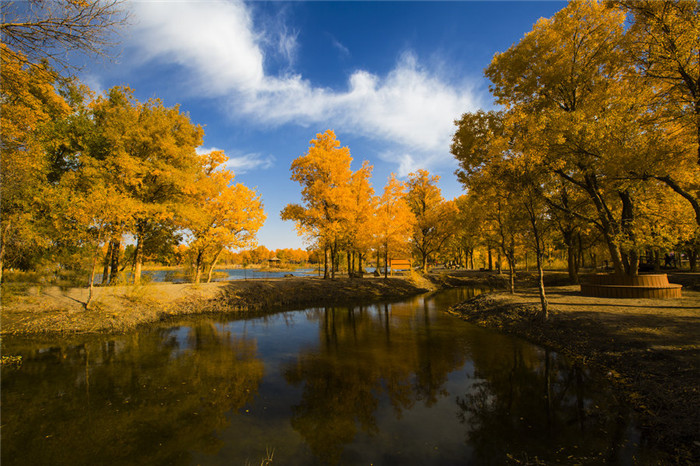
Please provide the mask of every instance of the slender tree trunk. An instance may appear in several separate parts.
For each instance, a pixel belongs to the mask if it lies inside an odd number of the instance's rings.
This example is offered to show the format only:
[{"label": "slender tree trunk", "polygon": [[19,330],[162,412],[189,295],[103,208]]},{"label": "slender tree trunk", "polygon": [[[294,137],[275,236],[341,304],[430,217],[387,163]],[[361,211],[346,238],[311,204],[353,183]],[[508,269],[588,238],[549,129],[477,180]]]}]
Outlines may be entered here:
[{"label": "slender tree trunk", "polygon": [[692,272],[697,272],[698,252],[696,248],[692,247],[691,248],[688,252],[689,265],[691,273]]},{"label": "slender tree trunk", "polygon": [[216,254],[209,268],[208,273],[207,283],[210,283],[212,278],[213,272],[218,261],[220,257],[224,250],[224,248],[220,248],[218,252]]},{"label": "slender tree trunk", "polygon": [[639,253],[636,247],[636,235],[633,229],[633,225],[635,217],[634,207],[631,196],[628,191],[622,191],[617,193],[622,201],[621,231],[629,243],[633,245],[630,249],[626,251],[622,254],[626,275],[631,276],[637,276],[639,265]]},{"label": "slender tree trunk", "polygon": [[112,240],[108,244],[108,248],[103,261],[103,271],[101,283],[103,286],[108,284],[110,280],[110,263],[113,245]]},{"label": "slender tree trunk", "polygon": [[202,269],[202,265],[203,250],[199,250],[196,257],[195,264],[195,275],[194,282],[197,286],[200,282]]},{"label": "slender tree trunk", "polygon": [[491,271],[493,270],[493,264],[492,251],[490,245],[488,248],[488,270]]},{"label": "slender tree trunk", "polygon": [[328,245],[324,243],[324,274],[323,278],[327,280],[329,276],[328,261],[329,258],[328,253]]},{"label": "slender tree trunk", "polygon": [[548,320],[548,302],[545,291],[544,284],[543,259],[543,255],[541,251],[537,251],[538,284],[538,288],[541,305],[541,316],[542,320]]},{"label": "slender tree trunk", "polygon": [[510,293],[513,294],[515,293],[514,278],[515,280],[515,265],[514,260],[510,257],[510,253],[507,257],[508,261],[509,269],[509,277]]},{"label": "slender tree trunk", "polygon": [[385,252],[384,261],[385,269],[384,274],[385,280],[388,276],[388,264],[389,266],[388,257],[388,244],[386,244],[385,247]]},{"label": "slender tree trunk", "polygon": [[579,282],[578,273],[576,263],[576,257],[575,238],[574,231],[567,229],[562,231],[562,235],[567,249],[567,267],[569,279],[570,284],[578,284]]},{"label": "slender tree trunk", "polygon": [[119,240],[112,240],[112,245],[110,261],[110,285],[117,283],[119,268],[119,263],[121,248]]},{"label": "slender tree trunk", "polygon": [[364,271],[362,263],[362,258],[363,254],[358,252],[358,273],[360,277],[363,277],[364,275]]},{"label": "slender tree trunk", "polygon": [[133,285],[140,285],[141,278],[142,260],[142,247],[141,238],[137,239],[137,243],[135,251],[134,264],[134,270]]},{"label": "slender tree trunk", "polygon": [[337,242],[334,241],[330,248],[331,250],[331,278],[335,280],[335,273],[337,269],[338,266],[337,261]]},{"label": "slender tree trunk", "polygon": [[10,231],[11,227],[11,221],[7,221],[4,226],[0,240],[0,283],[2,283],[4,266],[4,260],[6,252],[6,243],[9,236]]},{"label": "slender tree trunk", "polygon": [[422,269],[424,274],[428,272],[428,254],[423,251],[421,251],[423,265]]},{"label": "slender tree trunk", "polygon": [[98,239],[93,256],[93,260],[91,269],[91,273],[89,283],[89,288],[88,297],[86,302],[83,308],[88,309],[93,297],[94,279],[97,266],[100,249],[100,242]]},{"label": "slender tree trunk", "polygon": [[351,278],[352,278],[353,274],[353,270],[351,260],[352,259],[351,255],[352,255],[350,251],[349,250],[346,252],[347,260],[348,277]]}]

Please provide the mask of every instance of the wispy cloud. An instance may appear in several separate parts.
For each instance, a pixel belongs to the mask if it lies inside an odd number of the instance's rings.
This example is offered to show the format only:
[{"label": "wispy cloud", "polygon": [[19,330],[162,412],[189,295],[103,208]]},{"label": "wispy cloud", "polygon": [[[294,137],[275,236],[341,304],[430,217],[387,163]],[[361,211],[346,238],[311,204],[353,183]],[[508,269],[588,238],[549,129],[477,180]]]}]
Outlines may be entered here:
[{"label": "wispy cloud", "polygon": [[274,166],[275,160],[274,156],[266,156],[256,153],[251,153],[230,157],[226,164],[226,168],[234,172],[234,174],[241,174],[255,170],[263,170],[268,169]]},{"label": "wispy cloud", "polygon": [[336,39],[333,35],[329,33],[328,35],[330,36],[333,47],[337,49],[343,57],[349,57],[350,55],[350,50],[344,45]]},{"label": "wispy cloud", "polygon": [[[399,168],[404,171],[420,162],[438,163],[442,159],[449,158],[449,141],[454,129],[453,123],[463,112],[476,109],[478,105],[474,90],[468,83],[453,84],[431,69],[422,66],[410,51],[399,55],[393,70],[383,76],[358,68],[347,77],[345,89],[330,89],[316,86],[304,76],[290,72],[272,75],[265,72],[266,55],[282,54],[291,62],[295,54],[299,52],[295,33],[288,33],[282,25],[274,32],[267,26],[264,31],[256,29],[247,5],[237,1],[223,1],[159,3],[153,2],[131,3],[139,22],[134,37],[148,59],[156,59],[178,64],[187,69],[201,86],[200,92],[229,100],[233,118],[252,120],[262,124],[323,124],[404,148],[413,155],[400,157]],[[346,47],[336,41],[336,48],[347,51]],[[241,162],[240,168],[248,166]]]},{"label": "wispy cloud", "polygon": [[270,155],[266,156],[258,153],[253,153],[243,154],[236,151],[226,151],[217,147],[205,147],[201,146],[195,149],[198,155],[207,154],[216,151],[224,151],[228,159],[223,165],[224,168],[233,172],[237,175],[256,170],[263,170],[268,169],[274,166],[275,160],[274,156]]}]

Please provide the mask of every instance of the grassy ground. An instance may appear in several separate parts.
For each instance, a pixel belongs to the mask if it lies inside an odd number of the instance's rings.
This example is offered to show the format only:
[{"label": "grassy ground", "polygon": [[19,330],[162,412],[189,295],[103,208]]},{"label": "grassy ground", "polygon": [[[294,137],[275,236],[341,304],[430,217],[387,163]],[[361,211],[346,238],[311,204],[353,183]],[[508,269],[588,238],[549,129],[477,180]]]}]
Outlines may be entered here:
[{"label": "grassy ground", "polygon": [[432,286],[429,282],[417,283],[402,278],[376,279],[372,278],[323,280],[311,277],[277,279],[237,280],[196,285],[190,284],[155,283],[140,286],[95,287],[90,309],[84,307],[88,294],[87,288],[32,287],[14,288],[10,285],[3,285],[3,293],[0,332],[5,335],[10,334],[122,332],[144,324],[183,315],[208,312],[256,312],[317,305],[397,299],[423,292]]},{"label": "grassy ground", "polygon": [[[580,297],[578,286],[551,286],[547,290],[550,307],[550,319],[544,323],[539,320],[539,295],[529,282],[514,295],[504,292],[482,295],[452,308],[452,312],[473,323],[517,335],[564,353],[583,364],[594,366],[603,371],[640,415],[644,435],[643,439],[667,452],[672,463],[700,464],[700,291],[684,289],[682,298],[665,300]],[[699,288],[700,274],[685,274],[681,277],[671,276],[670,282],[684,282],[686,288]]]}]

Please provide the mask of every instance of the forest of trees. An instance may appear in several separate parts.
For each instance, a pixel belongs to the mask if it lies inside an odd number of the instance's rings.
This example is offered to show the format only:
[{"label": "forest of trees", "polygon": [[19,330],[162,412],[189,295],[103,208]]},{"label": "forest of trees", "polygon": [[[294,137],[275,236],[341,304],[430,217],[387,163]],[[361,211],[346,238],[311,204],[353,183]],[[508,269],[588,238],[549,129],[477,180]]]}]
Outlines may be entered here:
[{"label": "forest of trees", "polygon": [[103,283],[109,282],[124,266],[119,260],[125,237],[133,238],[133,283],[139,284],[144,258],[172,248],[186,238],[197,282],[206,267],[213,268],[223,250],[255,245],[255,234],[266,219],[259,194],[243,185],[235,183],[233,173],[225,169],[226,156],[219,151],[199,155],[196,149],[202,145],[203,130],[176,106],[169,108],[156,98],[141,104],[127,87],[115,87],[96,97],[85,86],[60,76],[44,63],[28,63],[27,57],[2,44],[2,119],[1,123],[2,241],[0,248],[0,274],[6,264],[22,270],[38,270],[48,275],[89,269],[93,278],[99,264],[104,263]]},{"label": "forest of trees", "polygon": [[341,147],[333,130],[315,135],[306,154],[295,159],[292,165],[292,179],[301,184],[303,204],[288,204],[281,213],[282,219],[294,221],[298,232],[316,249],[323,252],[324,278],[334,277],[339,268],[342,250],[346,256],[345,266],[350,276],[361,275],[364,269],[363,263],[376,257],[377,269],[391,258],[415,256],[426,272],[430,257],[439,251],[456,230],[456,209],[454,201],[445,201],[437,184],[439,178],[421,169],[409,174],[406,182],[398,181],[395,175],[390,176],[380,196],[375,195],[370,181],[372,168],[366,160],[356,172],[351,170],[351,157],[348,147]]},{"label": "forest of trees", "polygon": [[[511,273],[511,289],[516,268],[543,268],[555,258],[562,259],[574,284],[580,269],[607,266],[617,274],[628,275],[685,257],[694,271],[698,264],[700,216],[700,9],[695,1],[582,1],[573,1],[551,18],[539,20],[530,32],[505,52],[496,54],[485,72],[497,110],[465,113],[457,122],[450,151],[460,166],[455,173],[467,193],[453,200],[443,199],[436,176],[421,168],[402,181],[392,174],[379,194],[371,187],[372,166],[366,161],[354,172],[349,148],[341,146],[332,129],[316,135],[305,154],[292,161],[291,178],[301,186],[301,202],[285,206],[281,218],[292,221],[309,246],[308,251],[277,250],[282,262],[300,264],[310,260],[324,263],[324,277],[335,277],[341,268],[356,277],[370,264],[380,269],[392,259],[409,257],[426,272],[430,263],[441,262],[472,268],[501,269],[503,263]],[[66,2],[65,11],[29,11],[38,17],[55,15],[54,30],[32,29],[32,22],[3,22],[1,144],[2,222],[0,229],[0,280],[4,266],[49,275],[79,271],[84,275],[102,271],[103,283],[109,283],[129,263],[136,284],[144,261],[191,266],[195,282],[210,274],[219,261],[244,264],[262,263],[276,254],[256,247],[255,236],[265,217],[259,193],[235,182],[222,152],[198,154],[204,131],[176,106],[168,108],[157,98],[140,103],[128,87],[115,87],[98,96],[69,75],[56,55],[41,56],[43,42],[48,52],[63,48],[99,53],[107,32],[121,21],[114,11],[120,2],[106,4],[104,12],[84,2]]]}]

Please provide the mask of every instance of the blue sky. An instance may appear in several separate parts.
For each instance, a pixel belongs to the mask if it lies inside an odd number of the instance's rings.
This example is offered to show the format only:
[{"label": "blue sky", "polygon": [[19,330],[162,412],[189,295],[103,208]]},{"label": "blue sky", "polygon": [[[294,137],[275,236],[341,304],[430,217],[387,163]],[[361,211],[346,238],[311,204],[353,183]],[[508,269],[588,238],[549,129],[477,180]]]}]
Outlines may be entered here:
[{"label": "blue sky", "polygon": [[453,173],[457,165],[448,150],[456,119],[464,112],[494,107],[482,72],[496,52],[503,51],[523,37],[540,17],[549,17],[564,6],[563,2],[258,2],[190,1],[134,1],[128,4],[131,24],[122,33],[115,60],[88,62],[80,78],[98,93],[115,85],[130,85],[141,102],[156,96],[169,106],[177,104],[206,130],[202,150],[224,149],[237,181],[257,189],[263,199],[268,220],[258,235],[259,243],[271,249],[305,246],[290,222],[282,222],[278,214],[287,203],[300,201],[300,186],[289,179],[292,160],[303,154],[316,134],[331,128],[352,154],[354,170],[366,159],[374,166],[373,187],[379,194],[392,171],[404,180],[408,173],[422,167],[441,177],[439,185],[448,200],[463,193]]}]

